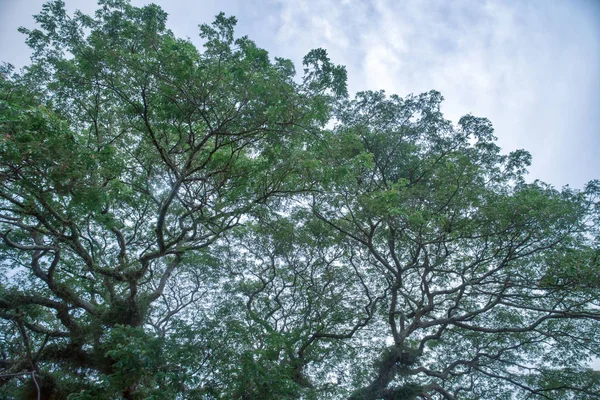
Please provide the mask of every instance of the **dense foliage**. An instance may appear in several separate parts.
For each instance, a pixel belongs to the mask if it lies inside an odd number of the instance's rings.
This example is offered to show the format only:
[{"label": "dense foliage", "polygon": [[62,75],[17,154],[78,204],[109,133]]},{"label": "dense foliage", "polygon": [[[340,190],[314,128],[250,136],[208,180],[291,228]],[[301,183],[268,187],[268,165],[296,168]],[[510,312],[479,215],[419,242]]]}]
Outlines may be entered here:
[{"label": "dense foliage", "polygon": [[584,190],[556,189],[541,182],[525,183],[530,154],[521,150],[505,155],[498,148],[489,120],[466,115],[455,125],[442,117],[438,92],[403,98],[367,91],[348,99],[345,68],[332,64],[324,50],[312,50],[304,59],[304,75],[298,80],[290,60],[271,58],[250,39],[234,37],[235,19],[219,15],[212,25],[200,25],[203,51],[166,29],[167,15],[155,4],[137,9],[124,0],[101,0],[95,16],[66,14],[62,1],[48,2],[36,19],[41,29],[23,31],[33,52],[32,63],[18,74],[5,65],[0,81],[0,397],[10,399],[363,399],[599,399],[600,373],[587,368],[592,357],[600,357],[600,182],[590,182]]}]

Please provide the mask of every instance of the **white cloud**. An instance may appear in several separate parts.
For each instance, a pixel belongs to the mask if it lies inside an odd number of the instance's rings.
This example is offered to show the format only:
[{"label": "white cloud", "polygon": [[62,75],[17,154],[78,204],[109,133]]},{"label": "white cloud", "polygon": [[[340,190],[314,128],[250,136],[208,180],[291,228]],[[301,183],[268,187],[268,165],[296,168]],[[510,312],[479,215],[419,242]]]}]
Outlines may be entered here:
[{"label": "white cloud", "polygon": [[598,176],[600,165],[597,157],[592,157],[591,148],[600,147],[600,131],[598,83],[600,40],[600,26],[585,3],[531,2],[468,1],[438,2],[380,0],[364,3],[343,4],[330,0],[318,2],[281,2],[283,27],[289,31],[276,39],[279,47],[304,51],[317,46],[329,48],[333,60],[348,66],[350,90],[381,89],[402,95],[435,89],[441,91],[446,99],[444,110],[453,121],[468,112],[490,118],[495,125],[500,144],[507,150],[526,148],[535,155],[531,177],[546,180],[559,186],[568,183],[580,188],[585,181]]}]

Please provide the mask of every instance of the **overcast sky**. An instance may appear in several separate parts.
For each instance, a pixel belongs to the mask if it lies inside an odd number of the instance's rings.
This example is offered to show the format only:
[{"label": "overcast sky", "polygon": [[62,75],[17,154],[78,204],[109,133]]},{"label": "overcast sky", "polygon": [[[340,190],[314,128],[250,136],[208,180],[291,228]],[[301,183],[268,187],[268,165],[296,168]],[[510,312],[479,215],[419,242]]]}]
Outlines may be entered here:
[{"label": "overcast sky", "polygon": [[[301,58],[312,48],[321,47],[327,49],[333,61],[347,66],[350,91],[383,89],[401,96],[436,89],[446,98],[443,109],[447,117],[455,121],[466,113],[488,117],[494,124],[500,145],[506,152],[523,147],[534,155],[529,179],[541,179],[559,187],[567,184],[580,189],[589,179],[600,178],[600,0],[467,1],[341,0],[270,0],[258,1],[236,0],[155,0],[169,15],[169,27],[178,35],[199,43],[198,24],[211,21],[219,11],[238,17],[238,34],[248,36],[274,56],[292,58],[299,71]],[[29,54],[22,35],[16,31],[19,26],[34,27],[32,15],[41,9],[42,0],[0,0],[0,59],[20,67],[27,63]],[[78,9],[91,14],[96,7],[92,0],[65,0],[69,11]],[[133,0],[134,5],[143,5],[149,1]]]}]

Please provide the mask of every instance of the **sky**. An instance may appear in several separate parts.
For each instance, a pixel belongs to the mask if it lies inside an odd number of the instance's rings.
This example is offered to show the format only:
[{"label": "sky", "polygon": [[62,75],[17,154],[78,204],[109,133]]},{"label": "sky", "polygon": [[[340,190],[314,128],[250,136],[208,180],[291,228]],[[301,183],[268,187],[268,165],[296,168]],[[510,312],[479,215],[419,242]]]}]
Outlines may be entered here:
[{"label": "sky", "polygon": [[[177,36],[187,38],[200,46],[198,24],[210,22],[221,11],[238,18],[238,34],[248,36],[273,56],[292,59],[300,72],[302,57],[311,49],[321,47],[327,50],[333,62],[347,66],[350,94],[363,90],[380,90],[404,96],[436,89],[446,98],[441,111],[454,122],[467,113],[491,119],[499,144],[505,153],[522,148],[532,152],[533,160],[528,180],[540,179],[559,188],[565,185],[580,189],[591,179],[600,179],[600,0],[456,0],[452,1],[372,0],[201,0],[155,0],[169,15],[169,26]],[[23,36],[16,31],[19,26],[35,27],[32,15],[41,10],[42,0],[0,0],[0,60],[20,67],[27,64],[29,55]],[[95,2],[88,0],[64,0],[70,12],[78,9],[90,15],[95,9]],[[149,1],[133,0],[134,5],[141,6]]]}]

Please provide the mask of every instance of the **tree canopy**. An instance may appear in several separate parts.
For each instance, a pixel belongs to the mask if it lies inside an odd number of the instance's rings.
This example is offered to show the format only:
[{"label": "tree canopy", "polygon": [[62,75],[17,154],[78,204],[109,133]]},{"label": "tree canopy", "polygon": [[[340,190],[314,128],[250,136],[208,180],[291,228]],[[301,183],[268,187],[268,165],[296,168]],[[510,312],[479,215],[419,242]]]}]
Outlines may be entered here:
[{"label": "tree canopy", "polygon": [[600,373],[588,367],[600,353],[600,182],[592,181],[581,191],[524,180],[531,158],[525,150],[502,153],[488,119],[467,115],[454,124],[439,112],[443,97],[437,92],[401,97],[371,90],[348,97],[345,68],[332,62],[324,49],[312,50],[304,59],[301,77],[290,60],[272,57],[248,38],[234,36],[235,18],[219,14],[213,23],[200,25],[201,50],[167,29],[167,14],[155,4],[137,8],[125,0],[101,0],[96,15],[67,14],[63,1],[49,1],[35,18],[40,29],[22,30],[33,52],[31,64],[18,72],[5,64],[0,76],[0,390],[7,399],[363,399],[599,399]]}]

